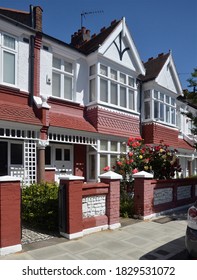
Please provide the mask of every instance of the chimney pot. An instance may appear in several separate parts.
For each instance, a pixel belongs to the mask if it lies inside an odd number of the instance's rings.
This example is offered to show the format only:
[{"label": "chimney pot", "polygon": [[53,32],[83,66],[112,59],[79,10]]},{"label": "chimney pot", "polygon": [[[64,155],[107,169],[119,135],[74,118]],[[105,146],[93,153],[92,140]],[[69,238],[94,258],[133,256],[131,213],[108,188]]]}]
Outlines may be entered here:
[{"label": "chimney pot", "polygon": [[116,23],[116,19],[112,21],[111,24],[112,25],[114,25]]},{"label": "chimney pot", "polygon": [[151,57],[147,60],[149,61],[153,60],[153,57]]},{"label": "chimney pot", "polygon": [[160,53],[159,55],[158,53],[158,57],[160,57],[164,55],[164,53]]},{"label": "chimney pot", "polygon": [[102,32],[107,28],[104,27],[100,29],[100,32]]}]

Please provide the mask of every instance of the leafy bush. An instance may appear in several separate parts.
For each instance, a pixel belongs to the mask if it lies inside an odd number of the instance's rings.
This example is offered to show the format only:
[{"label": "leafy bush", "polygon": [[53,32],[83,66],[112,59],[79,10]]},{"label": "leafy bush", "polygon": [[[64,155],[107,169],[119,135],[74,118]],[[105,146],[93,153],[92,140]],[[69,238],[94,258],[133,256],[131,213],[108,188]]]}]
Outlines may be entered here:
[{"label": "leafy bush", "polygon": [[50,230],[57,231],[58,229],[58,186],[55,184],[43,183],[41,184],[33,184],[28,187],[24,186],[22,189],[22,221],[28,226],[40,229]]}]

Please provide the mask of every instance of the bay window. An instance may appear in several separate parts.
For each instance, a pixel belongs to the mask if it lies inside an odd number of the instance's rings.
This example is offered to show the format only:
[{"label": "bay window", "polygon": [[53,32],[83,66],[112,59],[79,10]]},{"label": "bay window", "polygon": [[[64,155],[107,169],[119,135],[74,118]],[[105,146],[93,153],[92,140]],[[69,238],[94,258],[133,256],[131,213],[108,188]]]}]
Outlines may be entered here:
[{"label": "bay window", "polygon": [[[128,110],[133,110],[133,111],[137,110],[136,105],[136,100],[137,94],[135,80],[134,78],[126,74],[116,70],[110,67],[108,67],[102,64],[100,64],[98,75],[98,82],[100,86],[97,88],[99,88],[98,101],[99,101],[127,109]],[[92,96],[92,89],[90,84],[89,90],[90,92],[89,97],[90,95],[89,101],[92,101],[91,94]]]},{"label": "bay window", "polygon": [[73,100],[73,67],[72,63],[56,57],[53,57],[53,64],[52,83],[52,95],[63,99]]},{"label": "bay window", "polygon": [[176,123],[176,105],[175,98],[168,96],[168,95],[158,91],[154,90],[155,91],[150,90],[146,90],[145,92],[144,90],[144,119],[155,119],[156,121],[160,121],[168,124],[175,125]]}]

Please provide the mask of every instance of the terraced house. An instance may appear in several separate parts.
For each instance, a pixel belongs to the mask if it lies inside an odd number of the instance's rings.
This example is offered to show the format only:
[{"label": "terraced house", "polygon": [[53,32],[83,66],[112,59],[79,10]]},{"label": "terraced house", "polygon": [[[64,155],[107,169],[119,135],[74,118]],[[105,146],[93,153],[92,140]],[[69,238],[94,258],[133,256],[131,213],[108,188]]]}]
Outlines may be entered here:
[{"label": "terraced house", "polygon": [[136,137],[142,135],[146,143],[158,143],[162,139],[171,146],[178,149],[184,176],[196,173],[197,164],[195,151],[192,146],[195,140],[190,132],[191,122],[180,111],[188,111],[188,105],[176,98],[182,94],[182,90],[171,52],[164,54],[160,54],[155,58],[150,58],[145,64],[141,60],[139,54],[124,19],[112,21],[108,27],[101,29],[99,34],[91,35],[89,30],[83,27],[71,36],[71,42],[65,43],[43,32],[42,21],[42,8],[30,6],[29,12],[0,8],[0,148],[1,152],[0,163],[0,175],[8,175],[20,177],[26,185],[38,181],[58,181],[61,174],[71,174],[85,177],[85,181],[97,181],[98,175],[102,173],[105,166],[113,166],[119,154],[126,151],[125,141],[131,136]]}]

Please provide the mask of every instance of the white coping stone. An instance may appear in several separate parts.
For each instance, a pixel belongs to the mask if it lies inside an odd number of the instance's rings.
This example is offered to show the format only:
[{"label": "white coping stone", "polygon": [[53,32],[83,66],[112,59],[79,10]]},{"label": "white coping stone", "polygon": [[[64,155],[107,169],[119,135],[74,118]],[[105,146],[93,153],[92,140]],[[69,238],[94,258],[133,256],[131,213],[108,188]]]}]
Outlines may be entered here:
[{"label": "white coping stone", "polygon": [[116,229],[121,227],[121,224],[120,223],[117,223],[109,225],[109,229],[112,230]]},{"label": "white coping stone", "polygon": [[138,172],[134,174],[133,173],[133,178],[153,178],[153,174],[149,173],[145,171],[141,171],[139,172]]},{"label": "white coping stone", "polygon": [[17,177],[10,176],[6,175],[7,176],[0,176],[0,182],[6,182],[17,181],[21,181],[21,178]]},{"label": "white coping stone", "polygon": [[74,180],[72,181],[78,180],[82,180],[82,182],[85,178],[81,176],[67,175],[63,175],[58,178],[61,180]]},{"label": "white coping stone", "polygon": [[119,174],[112,171],[109,171],[99,176],[98,177],[102,179],[106,179],[117,180],[117,179],[121,180],[122,179],[122,175]]},{"label": "white coping stone", "polygon": [[1,248],[0,249],[0,256],[3,256],[14,253],[21,251],[22,251],[22,245],[20,244],[16,244],[18,245],[9,246]]}]

